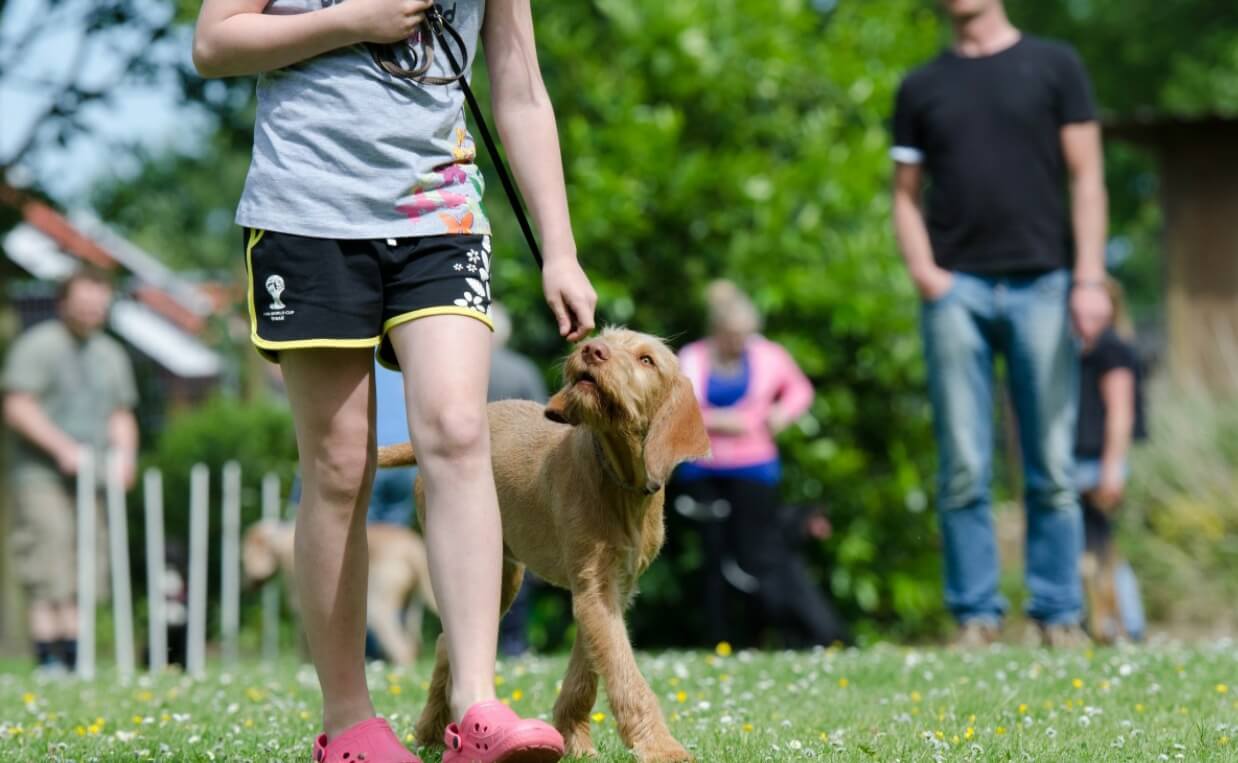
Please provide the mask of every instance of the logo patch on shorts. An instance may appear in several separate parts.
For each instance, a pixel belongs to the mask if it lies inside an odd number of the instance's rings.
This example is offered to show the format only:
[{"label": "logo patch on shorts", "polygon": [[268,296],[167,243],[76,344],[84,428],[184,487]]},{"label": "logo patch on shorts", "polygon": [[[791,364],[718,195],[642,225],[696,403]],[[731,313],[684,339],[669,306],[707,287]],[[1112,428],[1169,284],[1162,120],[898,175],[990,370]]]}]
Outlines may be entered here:
[{"label": "logo patch on shorts", "polygon": [[286,304],[282,301],[281,296],[286,290],[284,278],[277,274],[272,274],[265,280],[265,287],[272,300],[267,311],[263,313],[264,317],[274,321],[282,321],[285,317],[294,315],[295,311],[288,309]]}]

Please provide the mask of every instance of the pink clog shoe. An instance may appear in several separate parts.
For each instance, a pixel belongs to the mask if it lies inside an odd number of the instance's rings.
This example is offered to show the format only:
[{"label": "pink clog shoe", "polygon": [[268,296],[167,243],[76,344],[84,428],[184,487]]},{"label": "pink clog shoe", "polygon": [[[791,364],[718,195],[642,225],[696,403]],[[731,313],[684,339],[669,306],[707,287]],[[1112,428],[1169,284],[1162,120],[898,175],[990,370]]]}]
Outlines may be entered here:
[{"label": "pink clog shoe", "polygon": [[317,763],[422,763],[419,757],[407,750],[400,742],[385,719],[374,717],[351,726],[329,741],[323,733],[314,742],[313,760]]},{"label": "pink clog shoe", "polygon": [[536,719],[522,719],[507,706],[496,700],[474,704],[458,724],[452,724],[445,730],[444,741],[447,747],[441,763],[554,763],[564,756],[564,742],[560,734],[549,724]]}]

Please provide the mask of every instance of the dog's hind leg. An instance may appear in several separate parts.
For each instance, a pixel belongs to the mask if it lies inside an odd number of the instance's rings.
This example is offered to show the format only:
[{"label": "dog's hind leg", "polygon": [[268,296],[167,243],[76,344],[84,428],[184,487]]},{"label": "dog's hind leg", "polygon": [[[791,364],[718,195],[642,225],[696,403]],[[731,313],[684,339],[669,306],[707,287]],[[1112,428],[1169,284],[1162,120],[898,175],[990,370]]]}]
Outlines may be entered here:
[{"label": "dog's hind leg", "polygon": [[500,605],[500,617],[510,609],[520,590],[524,577],[525,565],[505,558],[503,563]]},{"label": "dog's hind leg", "polygon": [[445,636],[440,634],[437,641],[435,662],[426,703],[414,730],[418,744],[436,746],[443,744],[443,733],[447,726],[453,722],[449,701],[450,689],[450,670]]},{"label": "dog's hind leg", "polygon": [[590,713],[596,701],[598,677],[591,664],[583,636],[578,636],[574,643],[566,675],[563,680],[560,693],[554,708],[554,725],[564,738],[567,756],[592,757],[598,753],[591,739]]}]

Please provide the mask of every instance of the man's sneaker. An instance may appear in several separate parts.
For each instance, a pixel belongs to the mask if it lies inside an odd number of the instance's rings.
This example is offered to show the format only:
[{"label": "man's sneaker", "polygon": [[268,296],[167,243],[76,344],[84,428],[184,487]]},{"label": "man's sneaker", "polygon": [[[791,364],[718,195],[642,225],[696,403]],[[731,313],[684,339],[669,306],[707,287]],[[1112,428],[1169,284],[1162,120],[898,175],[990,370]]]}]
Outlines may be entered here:
[{"label": "man's sneaker", "polygon": [[1000,629],[995,623],[985,620],[972,620],[960,624],[959,630],[951,644],[952,648],[958,650],[976,650],[989,647],[998,641],[1000,634]]},{"label": "man's sneaker", "polygon": [[1084,630],[1077,624],[1048,624],[1038,623],[1040,642],[1042,646],[1054,649],[1073,649],[1089,646],[1091,642]]}]

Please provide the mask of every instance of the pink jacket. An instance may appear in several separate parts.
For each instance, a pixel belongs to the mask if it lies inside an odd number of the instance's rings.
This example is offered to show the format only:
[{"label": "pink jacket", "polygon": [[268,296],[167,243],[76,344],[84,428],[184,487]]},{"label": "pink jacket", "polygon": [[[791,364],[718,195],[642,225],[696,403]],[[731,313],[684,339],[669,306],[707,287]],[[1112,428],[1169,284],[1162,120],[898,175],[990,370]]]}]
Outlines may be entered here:
[{"label": "pink jacket", "polygon": [[[748,388],[744,396],[730,409],[739,412],[747,425],[747,432],[741,436],[709,432],[713,457],[697,462],[702,465],[725,468],[740,467],[766,462],[779,456],[776,446],[766,423],[771,410],[777,405],[790,421],[808,411],[814,396],[812,385],[786,350],[777,344],[759,335],[751,337],[747,346],[750,375]],[[708,340],[700,340],[683,347],[679,354],[681,369],[691,382],[707,424],[712,408],[706,398],[707,387],[710,370],[710,352]]]}]

